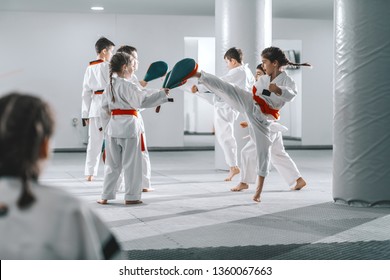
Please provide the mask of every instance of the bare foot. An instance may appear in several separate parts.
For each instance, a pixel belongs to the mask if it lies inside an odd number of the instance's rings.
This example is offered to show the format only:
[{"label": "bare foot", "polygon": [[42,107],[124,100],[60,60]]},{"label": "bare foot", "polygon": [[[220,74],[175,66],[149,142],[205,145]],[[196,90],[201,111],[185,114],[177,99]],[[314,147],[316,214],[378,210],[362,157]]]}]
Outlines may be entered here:
[{"label": "bare foot", "polygon": [[295,186],[290,189],[292,190],[300,190],[304,187],[306,186],[306,181],[301,177],[296,180],[296,184]]},{"label": "bare foot", "polygon": [[240,173],[240,170],[238,166],[233,166],[235,167],[230,167],[230,171],[227,178],[226,177],[225,181],[231,181],[234,176]]},{"label": "bare foot", "polygon": [[154,188],[144,188],[143,187],[142,192],[151,192],[155,190]]},{"label": "bare foot", "polygon": [[100,199],[102,200],[97,200],[98,205],[99,204],[103,204],[102,205],[108,204],[107,201],[108,200]]},{"label": "bare foot", "polygon": [[248,189],[249,185],[248,187],[248,184],[242,182],[241,181],[238,185],[232,188],[231,187],[231,191],[236,192],[246,189]]},{"label": "bare foot", "polygon": [[125,204],[127,205],[134,204],[139,204],[144,203],[140,200],[125,200]]},{"label": "bare foot", "polygon": [[253,201],[258,202],[258,204],[261,200],[260,199],[260,192],[257,190],[256,189],[255,195],[253,197]]},{"label": "bare foot", "polygon": [[88,175],[90,176],[87,176],[86,180],[88,181],[92,181],[93,179],[93,175]]}]

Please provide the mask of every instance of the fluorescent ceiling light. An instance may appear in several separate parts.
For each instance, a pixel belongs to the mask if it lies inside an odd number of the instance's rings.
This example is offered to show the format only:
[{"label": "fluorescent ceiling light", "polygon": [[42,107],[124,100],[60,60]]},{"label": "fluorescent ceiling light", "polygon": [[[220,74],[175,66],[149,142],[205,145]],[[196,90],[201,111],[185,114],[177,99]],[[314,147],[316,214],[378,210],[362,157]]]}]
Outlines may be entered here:
[{"label": "fluorescent ceiling light", "polygon": [[94,6],[96,7],[91,7],[91,10],[97,11],[101,11],[104,10],[104,7]]}]

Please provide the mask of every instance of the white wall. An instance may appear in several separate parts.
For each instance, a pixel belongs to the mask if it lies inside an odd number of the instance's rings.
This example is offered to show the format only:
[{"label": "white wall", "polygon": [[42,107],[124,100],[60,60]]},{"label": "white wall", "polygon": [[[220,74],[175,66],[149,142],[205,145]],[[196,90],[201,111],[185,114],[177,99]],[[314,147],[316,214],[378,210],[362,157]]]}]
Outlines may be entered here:
[{"label": "white wall", "polygon": [[279,39],[302,40],[302,45],[301,62],[308,62],[313,65],[313,69],[307,69],[307,67],[302,67],[302,145],[332,145],[333,116],[333,25],[333,21],[329,20],[308,20],[286,19],[275,18],[273,21],[273,39]]},{"label": "white wall", "polygon": [[[165,60],[171,67],[184,56],[184,37],[189,36],[197,37],[214,36],[214,17],[188,16],[167,16],[55,13],[32,13],[0,12],[0,51],[2,58],[0,65],[0,96],[11,90],[36,93],[50,102],[56,111],[57,121],[57,129],[55,137],[55,148],[84,148],[83,137],[85,130],[79,124],[76,128],[72,126],[72,119],[80,117],[82,79],[88,62],[96,58],[94,47],[96,40],[101,36],[106,36],[118,46],[128,44],[137,47],[140,61],[138,75],[141,79],[150,63],[157,60]],[[183,130],[184,126],[183,109],[183,96],[180,90],[171,91],[176,102],[162,105],[161,113],[157,114],[152,110],[147,110],[143,112],[147,135],[148,145],[162,147],[183,146]],[[161,88],[162,81],[151,82],[152,87]]]}]

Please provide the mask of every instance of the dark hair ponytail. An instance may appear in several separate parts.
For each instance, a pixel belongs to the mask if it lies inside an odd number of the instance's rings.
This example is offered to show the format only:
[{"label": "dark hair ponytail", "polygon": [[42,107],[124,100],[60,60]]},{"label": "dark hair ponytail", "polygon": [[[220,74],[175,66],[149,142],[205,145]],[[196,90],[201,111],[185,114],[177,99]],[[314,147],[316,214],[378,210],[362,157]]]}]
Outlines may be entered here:
[{"label": "dark hair ponytail", "polygon": [[114,89],[112,81],[112,77],[114,73],[120,73],[122,70],[123,65],[129,65],[133,58],[132,56],[124,52],[118,52],[112,56],[110,63],[110,89],[112,96],[112,102],[115,102],[114,91]]},{"label": "dark hair ponytail", "polygon": [[31,181],[37,181],[38,177],[40,173],[39,162],[42,144],[50,138],[53,133],[54,127],[54,119],[51,110],[47,104],[37,97],[16,93],[12,93],[0,98],[0,177],[5,176],[16,177],[20,179],[22,183],[22,190],[19,198],[17,204],[19,208],[24,209],[30,206],[35,200],[31,187]]},{"label": "dark hair ponytail", "polygon": [[278,61],[279,65],[282,66],[287,66],[287,65],[295,67],[303,66],[307,66],[311,67],[312,66],[308,63],[294,63],[289,61],[285,54],[280,48],[276,47],[268,47],[263,50],[261,56],[271,61],[271,62]]},{"label": "dark hair ponytail", "polygon": [[109,71],[110,85],[110,91],[112,95],[112,102],[115,102],[114,91],[114,89],[112,81],[113,72],[111,68],[111,66]]}]

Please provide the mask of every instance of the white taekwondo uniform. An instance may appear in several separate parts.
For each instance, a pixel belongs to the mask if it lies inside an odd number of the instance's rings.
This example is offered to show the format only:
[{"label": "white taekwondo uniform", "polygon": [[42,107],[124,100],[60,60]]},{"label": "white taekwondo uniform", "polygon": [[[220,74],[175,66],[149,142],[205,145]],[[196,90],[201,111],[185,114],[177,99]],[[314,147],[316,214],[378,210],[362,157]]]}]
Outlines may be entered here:
[{"label": "white taekwondo uniform", "polygon": [[[139,109],[138,112],[138,117],[141,129],[141,133],[143,140],[142,138],[144,145],[144,149],[142,152],[142,189],[148,189],[152,188],[151,183],[151,164],[146,142],[146,136],[144,123],[141,112],[145,109]],[[142,86],[139,82],[137,76],[133,74],[130,80],[132,82],[139,86],[142,89],[148,93],[148,91],[152,93],[156,91],[152,89],[147,89],[143,87]],[[123,173],[121,173],[119,182],[118,183],[118,191],[123,191],[125,183],[124,182]]]},{"label": "white taekwondo uniform", "polygon": [[22,190],[21,179],[14,177],[1,177],[0,182],[0,200],[7,208],[7,212],[0,215],[0,259],[14,260],[19,259],[27,260],[31,259],[46,260],[106,259],[121,257],[119,245],[107,226],[99,219],[85,203],[56,187],[43,186],[39,183],[31,182],[31,190],[35,200],[27,209],[21,209],[16,205]]},{"label": "white taekwondo uniform", "polygon": [[[137,200],[141,199],[143,170],[142,165],[142,152],[145,148],[142,136],[142,130],[137,111],[138,109],[143,108],[155,107],[169,100],[164,91],[155,90],[152,94],[151,89],[147,92],[134,83],[119,77],[113,77],[113,85],[114,91],[110,90],[112,86],[108,85],[103,96],[102,109],[102,122],[106,137],[106,155],[102,200],[115,199],[118,179],[123,168],[125,187],[125,200]],[[112,99],[113,95],[116,98],[114,103]]]},{"label": "white taekwondo uniform", "polygon": [[89,134],[87,148],[85,168],[85,175],[88,176],[90,175],[97,176],[103,142],[103,138],[102,127],[100,117],[101,103],[104,90],[109,82],[109,62],[101,60],[91,61],[86,70],[83,83],[82,100],[82,119],[89,119],[88,136]]},{"label": "white taekwondo uniform", "polygon": [[[219,96],[235,109],[241,113],[247,114],[249,124],[252,128],[253,140],[255,141],[257,154],[257,175],[265,177],[269,174],[270,156],[271,145],[273,141],[270,129],[270,125],[276,120],[277,116],[269,112],[280,110],[285,103],[293,100],[297,93],[295,82],[284,72],[280,73],[272,82],[281,88],[282,94],[280,97],[273,93],[269,96],[262,95],[263,89],[268,89],[270,82],[270,77],[266,75],[262,76],[256,83],[254,89],[256,90],[254,95],[249,92],[225,82],[211,74],[202,72],[198,82],[204,85],[215,94]],[[255,102],[254,96],[259,100]],[[267,112],[263,114],[263,110]],[[258,104],[261,100],[261,105]]]},{"label": "white taekwondo uniform", "polygon": [[[208,92],[207,88],[200,86],[198,89],[198,95],[204,98],[214,106],[214,115],[215,135],[218,142],[221,146],[224,153],[226,163],[230,167],[238,166],[237,155],[237,143],[234,134],[234,123],[238,116],[238,112],[228,104],[219,96]],[[244,64],[229,70],[227,74],[220,79],[238,87],[246,91],[250,91],[255,81],[254,77],[247,64]]]},{"label": "white taekwondo uniform", "polygon": [[[271,163],[289,186],[295,185],[297,179],[301,177],[301,175],[296,165],[289,155],[285,150],[282,137],[282,132],[287,130],[287,128],[276,122],[275,122],[270,125],[270,137],[272,141],[271,148]],[[256,169],[257,160],[256,147],[254,140],[252,128],[249,127],[249,140],[242,150],[241,153],[241,171],[240,175],[241,177],[240,182],[248,184],[254,184],[257,178]]]}]

